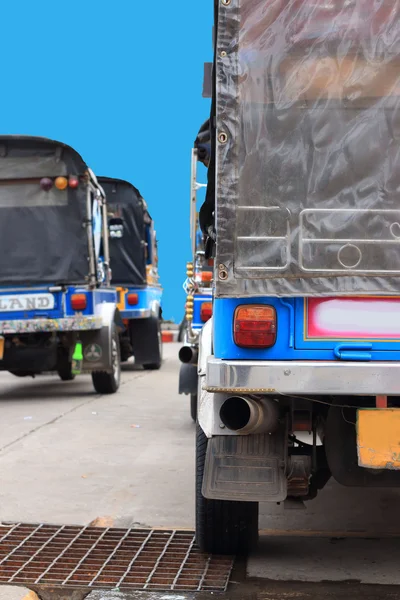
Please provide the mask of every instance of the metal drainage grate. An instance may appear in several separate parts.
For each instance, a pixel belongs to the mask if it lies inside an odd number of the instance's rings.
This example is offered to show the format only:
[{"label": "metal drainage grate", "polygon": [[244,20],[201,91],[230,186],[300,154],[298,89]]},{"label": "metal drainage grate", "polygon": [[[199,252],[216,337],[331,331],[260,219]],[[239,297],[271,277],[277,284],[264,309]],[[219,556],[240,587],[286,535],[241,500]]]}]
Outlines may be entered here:
[{"label": "metal drainage grate", "polygon": [[233,557],[220,557],[202,554],[195,545],[193,532],[154,530],[45,525],[18,524],[0,525],[0,583],[30,586],[52,586],[131,590],[226,591],[233,564]]}]

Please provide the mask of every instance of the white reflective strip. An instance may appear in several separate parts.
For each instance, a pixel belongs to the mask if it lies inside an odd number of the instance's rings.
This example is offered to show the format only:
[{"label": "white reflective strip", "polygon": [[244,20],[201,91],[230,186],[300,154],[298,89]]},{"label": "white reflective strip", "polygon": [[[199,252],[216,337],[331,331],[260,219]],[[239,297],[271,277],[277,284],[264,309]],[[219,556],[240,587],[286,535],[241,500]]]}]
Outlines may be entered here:
[{"label": "white reflective strip", "polygon": [[310,311],[308,325],[313,337],[317,335],[317,330],[322,334],[328,335],[343,334],[349,336],[394,337],[400,337],[400,301],[364,301],[356,301],[341,299],[333,299],[321,303]]}]

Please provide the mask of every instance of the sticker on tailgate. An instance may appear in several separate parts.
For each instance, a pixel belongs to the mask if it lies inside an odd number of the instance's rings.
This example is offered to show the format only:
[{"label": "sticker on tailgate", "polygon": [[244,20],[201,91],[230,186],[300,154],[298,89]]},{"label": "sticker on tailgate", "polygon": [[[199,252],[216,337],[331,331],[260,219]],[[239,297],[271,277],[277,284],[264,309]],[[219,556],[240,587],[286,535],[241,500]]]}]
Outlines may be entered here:
[{"label": "sticker on tailgate", "polygon": [[348,338],[363,339],[400,339],[400,298],[367,298],[309,298],[306,303],[305,326],[306,338],[310,340],[315,339],[344,339]]},{"label": "sticker on tailgate", "polygon": [[35,294],[2,295],[0,297],[0,312],[24,311],[41,310],[50,310],[54,308],[55,303],[54,296],[49,293],[37,293]]}]

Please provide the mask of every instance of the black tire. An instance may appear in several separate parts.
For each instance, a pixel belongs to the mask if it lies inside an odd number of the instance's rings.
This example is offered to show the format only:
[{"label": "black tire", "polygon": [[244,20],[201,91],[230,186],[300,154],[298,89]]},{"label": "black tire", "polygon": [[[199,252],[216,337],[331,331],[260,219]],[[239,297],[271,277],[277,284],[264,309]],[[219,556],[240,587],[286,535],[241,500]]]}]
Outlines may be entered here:
[{"label": "black tire", "polygon": [[111,336],[112,352],[113,371],[110,373],[102,371],[93,372],[92,377],[93,385],[97,393],[104,394],[111,394],[116,393],[120,386],[121,372],[121,359],[119,337],[115,326],[114,324]]},{"label": "black tire", "polygon": [[69,351],[63,348],[59,352],[57,367],[56,369],[59,376],[62,381],[71,381],[75,379],[75,375],[72,372],[72,364],[69,359]]},{"label": "black tire", "polygon": [[121,362],[123,363],[127,362],[132,356],[132,348],[128,334],[120,336],[120,342]]},{"label": "black tire", "polygon": [[158,370],[161,368],[163,351],[162,343],[161,324],[159,319],[152,318],[149,319],[147,324],[148,332],[148,338],[141,341],[144,344],[148,344],[151,348],[151,354],[153,358],[152,362],[142,364],[145,370]]},{"label": "black tire", "polygon": [[161,322],[159,317],[154,316],[144,319],[132,319],[129,324],[130,332],[130,336],[135,364],[140,365],[147,370],[156,370],[160,369],[162,362],[162,347]]},{"label": "black tire", "polygon": [[258,538],[258,503],[248,502],[213,500],[204,498],[202,494],[202,482],[208,441],[198,422],[196,428],[196,540],[198,545],[203,552],[232,555],[247,554],[256,546]]},{"label": "black tire", "polygon": [[57,372],[61,380],[66,382],[67,381],[71,381],[75,379],[75,374],[72,373],[72,366],[70,362],[69,365],[62,366],[57,369]]},{"label": "black tire", "polygon": [[191,417],[196,423],[197,415],[197,394],[191,394],[190,397],[190,409]]}]

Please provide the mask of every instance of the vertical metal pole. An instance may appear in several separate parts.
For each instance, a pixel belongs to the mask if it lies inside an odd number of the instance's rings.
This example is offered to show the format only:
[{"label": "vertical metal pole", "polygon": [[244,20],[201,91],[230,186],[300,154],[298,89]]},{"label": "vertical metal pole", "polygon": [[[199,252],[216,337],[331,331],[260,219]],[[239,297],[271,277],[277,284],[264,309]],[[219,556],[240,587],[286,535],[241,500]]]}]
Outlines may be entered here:
[{"label": "vertical metal pole", "polygon": [[88,174],[87,185],[87,231],[88,240],[89,262],[89,268],[90,272],[89,277],[89,285],[95,287],[97,279],[96,273],[95,254],[94,249],[93,234],[92,211],[92,188],[90,180],[90,176]]},{"label": "vertical metal pole", "polygon": [[109,239],[107,207],[106,199],[104,197],[102,200],[102,229],[103,245],[104,263],[106,271],[106,283],[108,287],[111,282],[110,252],[109,251]]},{"label": "vertical metal pole", "polygon": [[192,250],[192,257],[193,261],[195,260],[196,246],[197,220],[197,164],[198,156],[197,149],[193,148],[192,150],[191,167],[191,185],[190,208],[190,230]]}]

